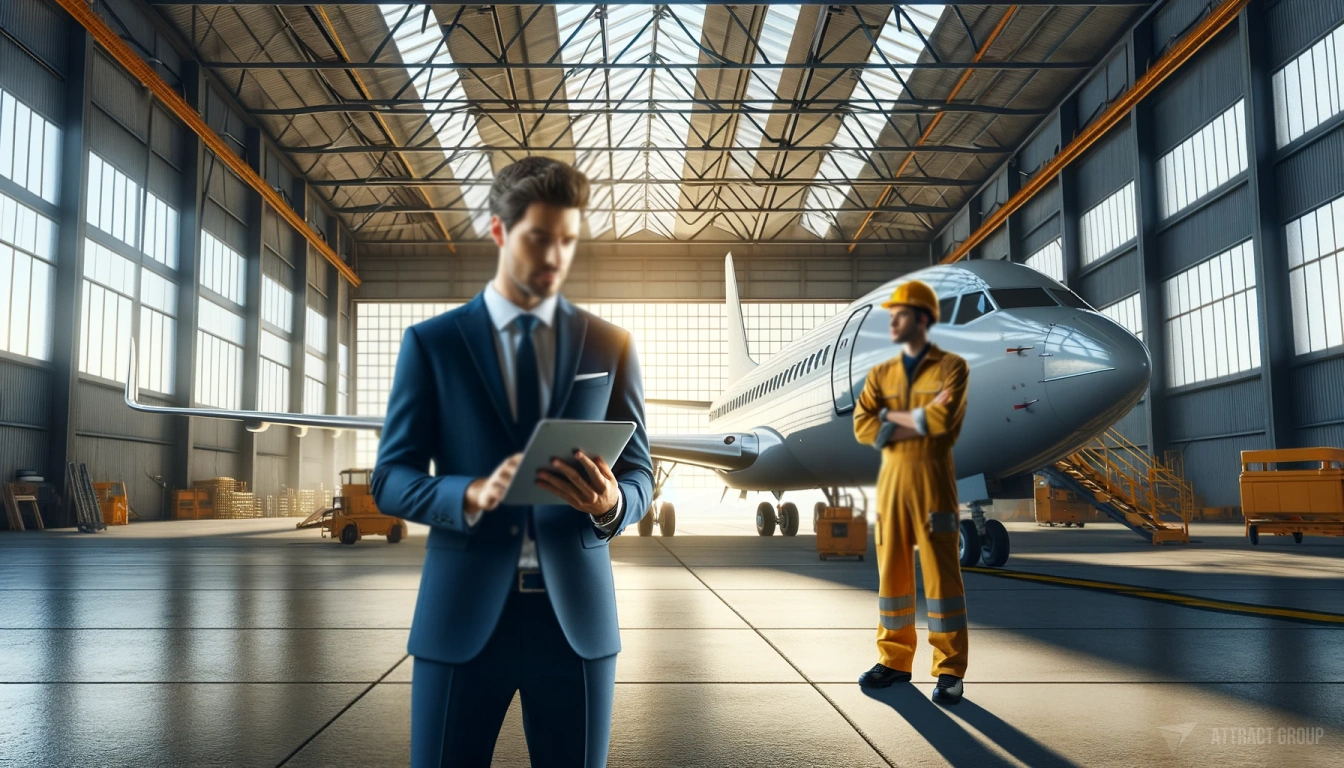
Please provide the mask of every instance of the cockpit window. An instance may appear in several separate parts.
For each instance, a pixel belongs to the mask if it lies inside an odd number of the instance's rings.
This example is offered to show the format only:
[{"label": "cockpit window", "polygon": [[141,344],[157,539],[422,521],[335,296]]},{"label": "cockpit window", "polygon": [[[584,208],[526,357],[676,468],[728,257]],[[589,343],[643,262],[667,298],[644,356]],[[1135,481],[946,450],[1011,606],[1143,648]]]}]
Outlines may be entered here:
[{"label": "cockpit window", "polygon": [[1050,288],[1049,291],[1063,306],[1075,309],[1083,309],[1092,310],[1093,308],[1084,301],[1076,294],[1068,289],[1058,288]]},{"label": "cockpit window", "polygon": [[939,304],[939,316],[941,321],[945,323],[952,323],[957,300],[957,297],[954,297],[942,299]]},{"label": "cockpit window", "polygon": [[1032,288],[1019,288],[997,289],[991,290],[991,294],[999,308],[1003,310],[1042,307],[1054,307],[1058,304],[1044,288],[1034,287]]},{"label": "cockpit window", "polygon": [[985,292],[976,292],[961,296],[956,315],[954,324],[959,325],[965,324],[994,311],[994,307]]}]

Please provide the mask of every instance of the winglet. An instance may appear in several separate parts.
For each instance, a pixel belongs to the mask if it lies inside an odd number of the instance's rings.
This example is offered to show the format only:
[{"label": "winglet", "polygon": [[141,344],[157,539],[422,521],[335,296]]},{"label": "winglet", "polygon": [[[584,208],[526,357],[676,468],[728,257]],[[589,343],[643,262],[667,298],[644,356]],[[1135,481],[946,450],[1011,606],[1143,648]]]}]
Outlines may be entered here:
[{"label": "winglet", "polygon": [[725,318],[728,347],[728,380],[730,384],[739,381],[756,367],[757,363],[751,358],[747,342],[732,253],[728,253],[725,260],[726,302]]},{"label": "winglet", "polygon": [[130,355],[129,366],[127,374],[125,394],[125,401],[128,406],[135,408],[138,404],[138,396],[139,392],[137,376],[138,369],[136,341],[133,337],[130,341]]}]

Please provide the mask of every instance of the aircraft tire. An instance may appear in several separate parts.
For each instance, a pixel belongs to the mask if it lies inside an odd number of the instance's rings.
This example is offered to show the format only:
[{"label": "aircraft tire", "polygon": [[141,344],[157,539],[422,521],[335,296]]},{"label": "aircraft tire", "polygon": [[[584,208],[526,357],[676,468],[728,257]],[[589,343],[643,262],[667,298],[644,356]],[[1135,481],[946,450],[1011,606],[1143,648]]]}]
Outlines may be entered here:
[{"label": "aircraft tire", "polygon": [[651,505],[649,510],[638,522],[637,527],[639,536],[643,537],[652,535],[655,522],[655,508]]},{"label": "aircraft tire", "polygon": [[1004,525],[998,520],[991,519],[985,521],[985,535],[981,540],[981,561],[987,567],[1001,567],[1007,562],[1010,552],[1010,544],[1009,535]]},{"label": "aircraft tire", "polygon": [[780,510],[780,517],[779,521],[780,531],[783,536],[791,537],[797,534],[800,523],[800,514],[795,504],[788,502],[781,505]]},{"label": "aircraft tire", "polygon": [[965,567],[973,566],[979,563],[981,555],[980,536],[973,520],[965,519],[960,522],[959,559],[960,564]]},{"label": "aircraft tire", "polygon": [[667,537],[675,536],[676,518],[674,505],[669,502],[662,502],[658,522],[661,535]]},{"label": "aircraft tire", "polygon": [[776,520],[774,507],[768,502],[762,502],[757,506],[756,519],[756,528],[759,535],[765,537],[772,536],[775,530],[776,524]]}]

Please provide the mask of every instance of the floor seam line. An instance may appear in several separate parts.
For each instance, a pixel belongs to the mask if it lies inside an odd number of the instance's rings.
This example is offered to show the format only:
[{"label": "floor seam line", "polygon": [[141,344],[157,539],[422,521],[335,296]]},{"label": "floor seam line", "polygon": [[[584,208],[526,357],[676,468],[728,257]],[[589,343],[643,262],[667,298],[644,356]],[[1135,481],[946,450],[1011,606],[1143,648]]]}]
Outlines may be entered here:
[{"label": "floor seam line", "polygon": [[405,654],[382,675],[378,679],[370,684],[317,730],[277,764],[277,768],[282,768],[291,760],[355,705],[359,701],[377,686],[383,682],[386,678],[410,657],[409,653]]},{"label": "floor seam line", "polygon": [[764,633],[745,618],[735,607],[730,604],[664,543],[660,539],[657,543],[683,566],[694,577],[742,621],[750,628],[816,692],[845,720],[859,737],[891,768],[896,768],[895,762],[880,749],[877,745],[849,715],[841,709],[833,699],[796,664],[777,647]]}]

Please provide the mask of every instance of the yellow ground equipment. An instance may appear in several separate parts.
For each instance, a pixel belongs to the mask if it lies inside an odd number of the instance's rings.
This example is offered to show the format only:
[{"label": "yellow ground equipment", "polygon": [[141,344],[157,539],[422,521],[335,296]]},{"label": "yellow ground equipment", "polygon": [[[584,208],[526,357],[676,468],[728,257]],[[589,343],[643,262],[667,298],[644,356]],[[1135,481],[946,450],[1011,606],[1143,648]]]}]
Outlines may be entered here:
[{"label": "yellow ground equipment", "polygon": [[856,557],[862,562],[867,550],[868,538],[866,517],[861,514],[856,515],[852,507],[834,507],[828,506],[821,510],[817,523],[816,546],[821,560],[827,560],[832,557]]},{"label": "yellow ground equipment", "polygon": [[92,484],[99,502],[102,519],[106,525],[126,525],[129,521],[129,504],[124,482],[104,482]]},{"label": "yellow ground equipment", "polygon": [[1170,451],[1160,460],[1132,443],[1116,430],[1110,429],[1074,453],[1040,470],[1055,486],[1069,490],[1111,518],[1143,536],[1154,544],[1189,543],[1189,523],[1194,514],[1195,502],[1193,488],[1184,477],[1181,455]]},{"label": "yellow ground equipment", "polygon": [[[1243,451],[1241,457],[1240,491],[1246,534],[1251,544],[1258,544],[1260,535],[1292,535],[1299,544],[1304,535],[1323,536],[1344,536],[1344,449],[1319,447],[1313,448]],[[1314,468],[1279,469],[1282,464],[1315,464]]]},{"label": "yellow ground equipment", "polygon": [[1081,500],[1077,495],[1066,489],[1053,487],[1045,477],[1038,475],[1035,480],[1034,497],[1034,508],[1035,521],[1041,526],[1053,527],[1058,526],[1083,528],[1087,522],[1100,522],[1103,518],[1091,504]]},{"label": "yellow ground equipment", "polygon": [[193,520],[206,518],[212,509],[210,497],[206,490],[194,489],[178,489],[173,491],[173,519],[184,519]]},{"label": "yellow ground equipment", "polygon": [[372,469],[347,469],[341,473],[342,484],[340,494],[333,499],[333,506],[315,511],[295,527],[299,529],[320,528],[324,537],[328,536],[344,544],[353,545],[363,537],[373,535],[386,536],[388,542],[395,544],[405,537],[407,530],[405,522],[397,518],[382,514],[378,509],[369,491]]}]

